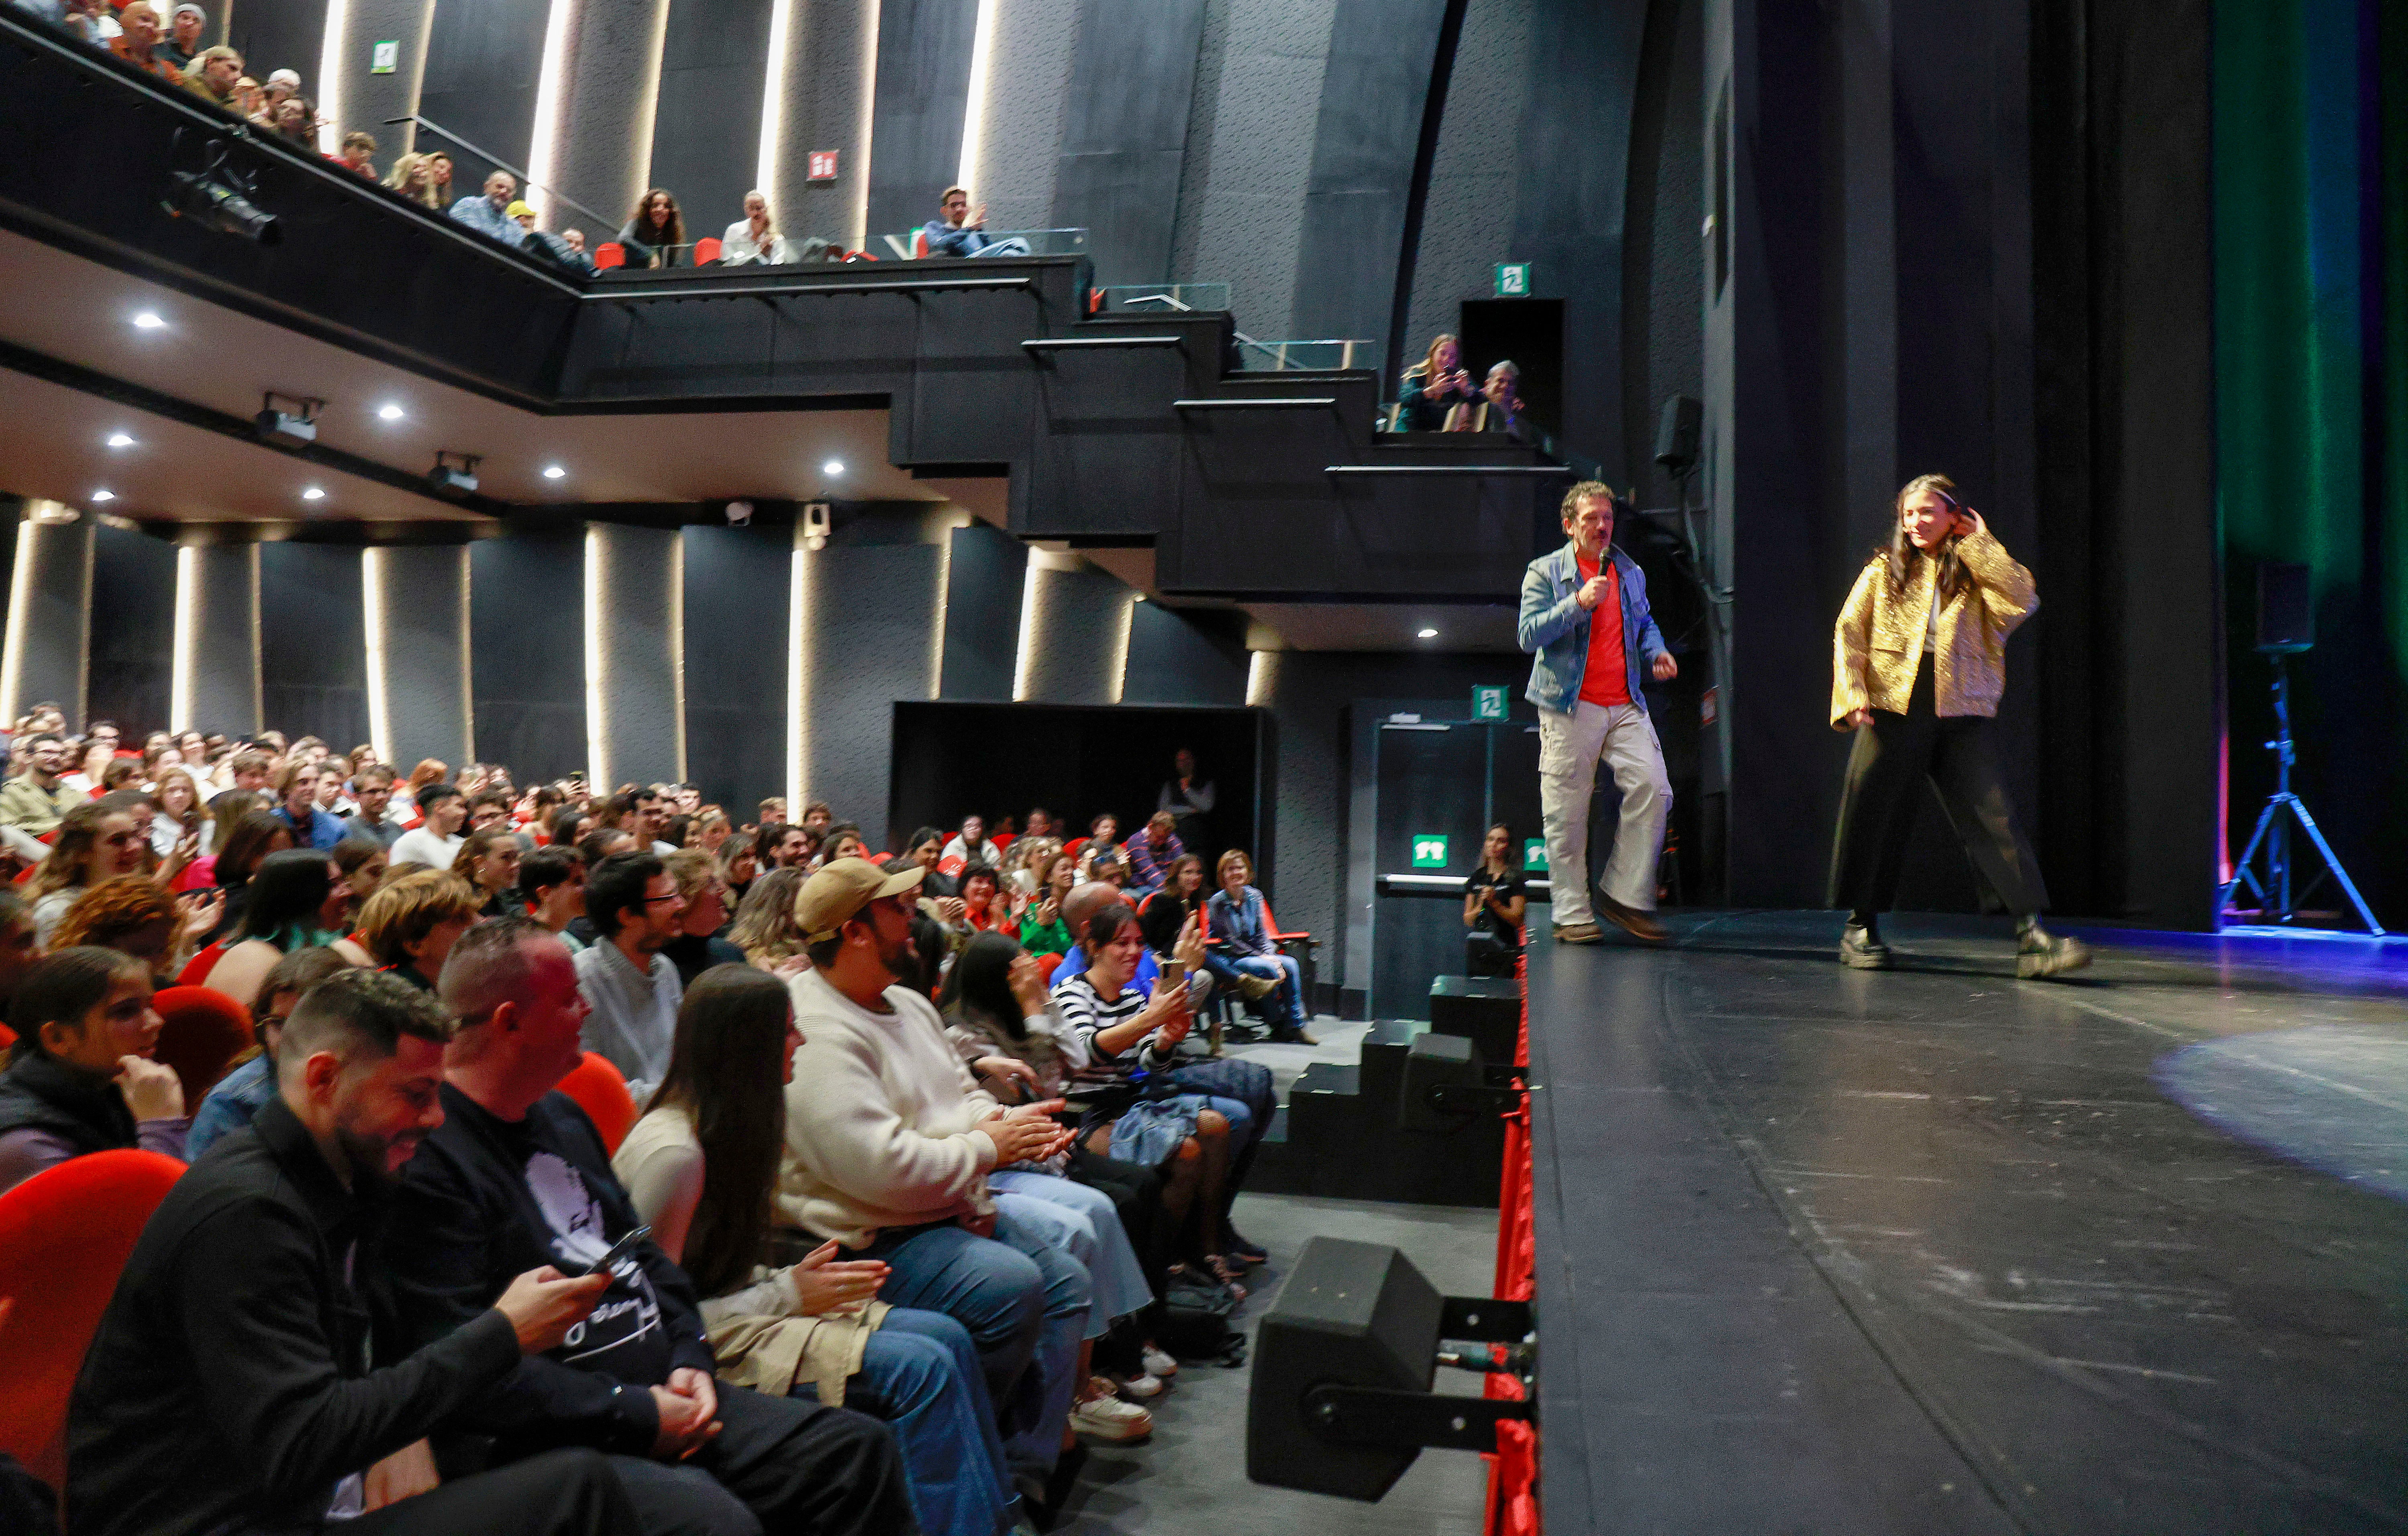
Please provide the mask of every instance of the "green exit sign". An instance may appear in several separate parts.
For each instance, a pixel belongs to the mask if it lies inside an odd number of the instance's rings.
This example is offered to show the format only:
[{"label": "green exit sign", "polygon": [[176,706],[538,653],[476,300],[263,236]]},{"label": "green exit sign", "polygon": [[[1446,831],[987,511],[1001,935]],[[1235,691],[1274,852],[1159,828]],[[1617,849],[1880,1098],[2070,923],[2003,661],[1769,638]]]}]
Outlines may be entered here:
[{"label": "green exit sign", "polygon": [[1545,870],[1549,867],[1543,839],[1526,839],[1524,846],[1524,867],[1526,870]]},{"label": "green exit sign", "polygon": [[1501,721],[1507,719],[1507,689],[1500,685],[1479,685],[1472,690],[1472,718],[1476,721]]},{"label": "green exit sign", "polygon": [[1430,834],[1415,834],[1412,840],[1412,867],[1415,868],[1444,868],[1447,864],[1448,839],[1445,835]]},{"label": "green exit sign", "polygon": [[1498,298],[1526,297],[1532,294],[1531,264],[1527,263],[1497,264],[1494,269],[1494,295]]}]

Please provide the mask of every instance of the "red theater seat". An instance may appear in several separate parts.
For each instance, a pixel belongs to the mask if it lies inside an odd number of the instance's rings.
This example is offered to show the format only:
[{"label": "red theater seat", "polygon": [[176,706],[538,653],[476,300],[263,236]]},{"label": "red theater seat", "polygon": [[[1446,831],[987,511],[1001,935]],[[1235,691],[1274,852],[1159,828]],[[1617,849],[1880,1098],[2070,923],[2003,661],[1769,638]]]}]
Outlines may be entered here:
[{"label": "red theater seat", "polygon": [[719,260],[723,251],[723,242],[719,237],[706,237],[695,243],[695,261],[697,266],[705,265]]},{"label": "red theater seat", "polygon": [[0,1196],[0,1295],[11,1299],[12,1308],[0,1333],[0,1451],[8,1452],[54,1487],[64,1485],[63,1432],[72,1387],[92,1338],[142,1227],[186,1165],[151,1152],[123,1148],[79,1157],[43,1171]]},{"label": "red theater seat", "polygon": [[559,1084],[559,1090],[574,1099],[595,1124],[608,1150],[614,1154],[638,1117],[638,1109],[627,1089],[623,1075],[606,1057],[587,1052],[580,1064]]},{"label": "red theater seat", "polygon": [[598,270],[605,270],[623,266],[624,262],[624,247],[617,242],[604,242],[597,246],[594,253],[595,265]]},{"label": "red theater seat", "polygon": [[155,993],[152,1005],[165,1022],[156,1049],[156,1059],[176,1070],[182,1084],[187,1113],[196,1109],[208,1092],[223,1075],[234,1057],[254,1041],[253,1025],[248,1010],[229,997],[206,986],[178,985]]},{"label": "red theater seat", "polygon": [[195,987],[204,985],[208,976],[228,947],[225,941],[222,940],[211,944],[199,951],[178,976],[177,983],[178,986]]}]

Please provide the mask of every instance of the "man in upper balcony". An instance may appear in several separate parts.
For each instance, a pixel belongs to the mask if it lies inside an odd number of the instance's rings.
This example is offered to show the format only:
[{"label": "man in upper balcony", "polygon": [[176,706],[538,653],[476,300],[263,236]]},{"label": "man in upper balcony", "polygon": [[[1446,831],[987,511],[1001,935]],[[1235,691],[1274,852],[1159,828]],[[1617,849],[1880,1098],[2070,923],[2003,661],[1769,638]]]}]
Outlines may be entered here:
[{"label": "man in upper balcony", "polygon": [[972,217],[967,190],[955,185],[945,190],[940,200],[940,216],[923,227],[927,255],[954,257],[1024,255],[1030,253],[1026,240],[1017,237],[991,241],[983,232],[987,210],[982,206]]},{"label": "man in upper balcony", "polygon": [[517,183],[512,174],[496,168],[486,178],[482,194],[461,197],[450,210],[450,217],[514,248],[523,243],[526,233],[508,213]]},{"label": "man in upper balcony", "polygon": [[122,35],[110,43],[111,51],[135,67],[150,72],[172,83],[181,84],[182,76],[176,65],[158,54],[161,33],[157,13],[147,0],[132,0],[120,13]]},{"label": "man in upper balcony", "polygon": [[172,10],[169,33],[154,49],[154,56],[165,60],[180,71],[191,71],[195,58],[203,51],[202,35],[208,23],[205,8],[190,0],[183,0]]},{"label": "man in upper balcony", "polygon": [[186,89],[206,101],[230,111],[236,110],[235,89],[242,75],[243,62],[241,55],[230,47],[222,45],[203,50],[185,69],[181,79]]}]

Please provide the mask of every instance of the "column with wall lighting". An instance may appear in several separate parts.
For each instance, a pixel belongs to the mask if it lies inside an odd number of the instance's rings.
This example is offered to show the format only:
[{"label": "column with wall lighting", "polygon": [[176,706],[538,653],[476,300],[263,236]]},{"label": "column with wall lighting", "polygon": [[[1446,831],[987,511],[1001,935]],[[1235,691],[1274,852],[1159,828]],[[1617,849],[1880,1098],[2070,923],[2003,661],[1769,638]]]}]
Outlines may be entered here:
[{"label": "column with wall lighting", "polygon": [[177,550],[176,614],[171,668],[170,727],[179,731],[192,729],[244,736],[263,727],[260,615],[259,545],[251,540],[193,539]]},{"label": "column with wall lighting", "polygon": [[[382,169],[414,148],[414,124],[386,122],[417,112],[436,7],[435,0],[328,0],[324,38],[317,78],[320,82],[319,110],[328,122],[329,152],[338,149],[343,133],[365,130],[378,138],[377,165]],[[379,49],[390,43],[389,59]]]},{"label": "column with wall lighting", "polygon": [[0,644],[0,724],[12,723],[32,703],[53,699],[64,707],[70,727],[79,728],[83,719],[88,670],[94,524],[92,515],[54,501],[34,500],[26,502],[16,539],[4,644]]},{"label": "column with wall lighting", "polygon": [[682,782],[687,777],[683,674],[683,545],[678,530],[591,524],[586,531],[584,608],[589,774],[595,785],[614,787],[623,782]]},{"label": "column with wall lighting", "polygon": [[405,770],[420,758],[434,757],[456,767],[473,758],[468,612],[469,566],[466,544],[427,546],[375,546],[363,551],[362,571],[371,739],[380,756]]},{"label": "column with wall lighting", "polygon": [[[651,163],[669,0],[551,0],[528,162],[533,185],[526,191],[546,229],[586,228],[590,247],[615,238],[644,188]],[[709,210],[689,210],[687,239],[696,238],[695,218],[709,222]],[[592,212],[567,207],[560,199],[572,199]],[[593,228],[597,217],[609,227]]]}]

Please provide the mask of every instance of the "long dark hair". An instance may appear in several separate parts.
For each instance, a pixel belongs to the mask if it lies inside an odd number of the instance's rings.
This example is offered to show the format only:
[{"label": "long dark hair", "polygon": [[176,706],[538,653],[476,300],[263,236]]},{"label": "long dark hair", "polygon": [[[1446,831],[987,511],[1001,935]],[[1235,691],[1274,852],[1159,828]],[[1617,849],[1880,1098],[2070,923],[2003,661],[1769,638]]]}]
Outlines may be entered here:
[{"label": "long dark hair", "polygon": [[17,1038],[9,1060],[49,1055],[39,1037],[42,1025],[55,1021],[80,1028],[85,1016],[102,1002],[115,980],[129,969],[145,970],[141,960],[115,949],[94,946],[62,947],[33,965],[20,981],[10,1004],[8,1022]]},{"label": "long dark hair", "polygon": [[215,883],[222,887],[241,887],[253,878],[267,855],[266,846],[280,833],[291,838],[292,828],[279,818],[265,811],[247,811],[230,830],[224,830],[215,855]]},{"label": "long dark hair", "polygon": [[282,952],[326,942],[318,921],[332,889],[331,854],[317,848],[296,848],[269,854],[259,866],[250,884],[249,897],[236,938],[265,940]]},{"label": "long dark hair", "polygon": [[1026,1040],[1025,1020],[1018,998],[1010,988],[1009,969],[1023,952],[1019,943],[999,933],[982,933],[972,938],[958,955],[942,989],[939,1006],[948,1015],[963,1010],[984,1014],[1014,1041]]},{"label": "long dark hair", "polygon": [[[1954,495],[1956,481],[1942,474],[1925,474],[1911,481],[1899,491],[1894,505],[1892,534],[1887,544],[1874,553],[1885,562],[1886,574],[1893,593],[1902,593],[1913,574],[1914,561],[1924,555],[1903,530],[1903,510],[1910,499],[1927,491],[1936,493],[1954,510],[1961,510],[1961,503]],[[1959,535],[1952,531],[1940,544],[1936,553],[1935,602],[1952,598],[1972,583],[1958,553]]]},{"label": "long dark hair", "polygon": [[678,1014],[670,1060],[647,1110],[672,1106],[687,1113],[704,1154],[706,1175],[681,1261],[703,1297],[721,1296],[747,1282],[764,1252],[784,1141],[783,1048],[793,1006],[784,982],[767,972],[732,962],[709,969],[686,991]]},{"label": "long dark hair", "polygon": [[[674,195],[662,187],[646,190],[630,220],[639,238],[647,245],[680,246],[685,243],[681,214]],[[656,227],[652,223],[650,212],[652,201],[656,195],[668,201],[668,215],[666,223]],[[660,237],[656,241],[652,237],[656,234]]]}]

